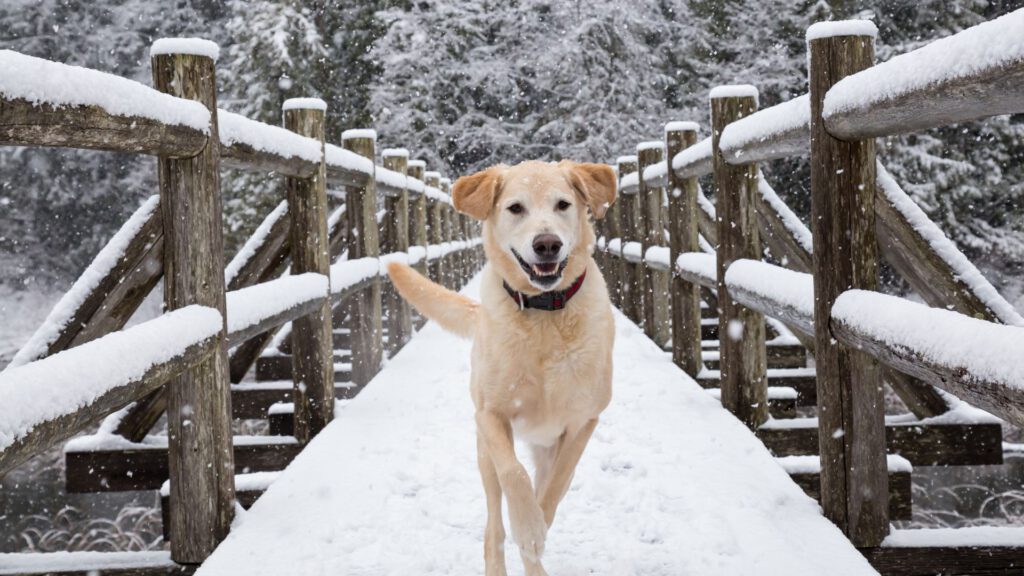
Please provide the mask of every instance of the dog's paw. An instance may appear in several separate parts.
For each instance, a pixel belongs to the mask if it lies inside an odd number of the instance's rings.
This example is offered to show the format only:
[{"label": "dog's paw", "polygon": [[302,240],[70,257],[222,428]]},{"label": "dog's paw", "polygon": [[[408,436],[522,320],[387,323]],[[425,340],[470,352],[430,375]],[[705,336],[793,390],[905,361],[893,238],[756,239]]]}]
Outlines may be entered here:
[{"label": "dog's paw", "polygon": [[531,500],[518,513],[510,511],[510,522],[513,539],[519,547],[523,556],[532,561],[538,561],[543,554],[548,526],[542,510],[536,502]]}]

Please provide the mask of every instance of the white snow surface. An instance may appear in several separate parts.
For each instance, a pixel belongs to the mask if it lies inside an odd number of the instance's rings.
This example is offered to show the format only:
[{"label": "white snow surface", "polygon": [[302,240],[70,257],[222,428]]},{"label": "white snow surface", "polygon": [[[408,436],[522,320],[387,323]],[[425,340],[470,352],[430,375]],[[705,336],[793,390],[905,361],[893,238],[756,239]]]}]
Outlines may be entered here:
[{"label": "white snow surface", "polygon": [[267,216],[239,250],[225,268],[225,285],[230,284],[235,278],[247,262],[253,258],[256,252],[265,242],[274,224],[288,212],[288,201],[283,199]]},{"label": "white snow surface", "polygon": [[425,171],[423,175],[425,180],[426,179],[432,179],[436,178],[436,179],[440,180],[442,174],[438,171]]},{"label": "white snow surface", "polygon": [[[619,185],[620,191],[623,193],[634,193],[636,192],[635,188],[637,188],[639,184],[639,172],[632,172],[621,177]],[[628,192],[626,189],[630,189]]]},{"label": "white snow surface", "polygon": [[881,163],[877,162],[877,182],[886,197],[920,235],[925,239],[932,249],[955,273],[957,279],[965,284],[995,315],[1003,323],[1016,326],[1024,326],[1024,319],[1009,302],[1005,300],[984,276],[943,232],[903,190]]},{"label": "white snow surface", "polygon": [[679,170],[683,168],[711,158],[712,156],[712,139],[708,137],[681,151],[672,159],[672,166],[673,170]]},{"label": "white snow surface", "polygon": [[746,259],[741,259],[732,263],[725,272],[726,286],[737,286],[746,290],[783,303],[813,318],[814,314],[814,288],[812,275],[791,270],[761,261]]},{"label": "white snow surface", "polygon": [[981,71],[1020,62],[1024,57],[1024,9],[1020,9],[996,19],[982,23],[904,54],[840,80],[825,95],[822,115],[827,118],[835,114],[885,101],[907,93],[975,74]]},{"label": "white snow surface", "polygon": [[635,154],[633,155],[624,155],[617,157],[615,164],[630,163],[635,163],[639,160]]},{"label": "white snow surface", "polygon": [[758,174],[758,190],[763,199],[780,217],[784,226],[802,248],[809,254],[813,254],[813,248],[812,233],[800,219],[778,195],[759,169]]},{"label": "white snow surface", "polygon": [[373,129],[349,129],[342,132],[342,141],[350,139],[365,138],[376,141],[377,137],[377,132]]},{"label": "white snow surface", "polygon": [[336,294],[363,281],[378,275],[381,273],[380,259],[373,257],[365,257],[357,259],[341,261],[332,265],[330,271],[330,288],[332,293]]},{"label": "white snow surface", "polygon": [[666,270],[670,270],[670,249],[666,246],[649,246],[645,253],[644,261],[659,265]]},{"label": "white snow surface", "polygon": [[57,108],[80,106],[96,106],[115,116],[138,116],[171,125],[185,126],[209,134],[210,111],[201,103],[168,95],[137,82],[95,70],[58,63],[8,50],[0,50],[0,95],[8,99],[24,99],[36,105],[47,104]]},{"label": "white snow surface", "polygon": [[284,157],[295,157],[311,162],[319,163],[321,159],[321,145],[319,141],[298,134],[284,128],[262,123],[222,109],[218,109],[218,129],[221,143],[229,146],[236,143],[245,144],[257,150],[268,152]]},{"label": "white snow surface", "polygon": [[810,123],[810,109],[809,94],[804,95],[759,111],[733,122],[726,126],[721,135],[719,145],[723,153],[731,154],[735,158],[741,158],[743,147],[754,142],[763,142],[791,130],[803,127],[809,129]]},{"label": "white snow surface", "polygon": [[228,292],[226,296],[227,320],[228,333],[233,333],[243,330],[287,309],[312,300],[326,298],[329,293],[328,277],[314,272],[295,275],[285,276],[277,279]]},{"label": "white snow surface", "polygon": [[959,528],[913,529],[894,530],[883,540],[882,547],[970,547],[1001,546],[1024,547],[1024,527],[980,526]]},{"label": "white snow surface", "polygon": [[658,140],[652,141],[646,141],[638,143],[636,148],[638,152],[642,151],[660,149],[664,149],[665,145],[664,141]]},{"label": "white snow surface", "polygon": [[667,160],[663,160],[645,167],[643,174],[644,181],[651,185],[655,186],[660,184],[659,179],[665,178],[667,175]]},{"label": "white snow surface", "polygon": [[665,133],[680,131],[692,131],[696,132],[699,131],[699,124],[691,121],[673,121],[665,124],[664,129]]},{"label": "white snow surface", "polygon": [[37,425],[82,408],[110,390],[139,378],[151,367],[180,355],[189,347],[219,333],[223,324],[221,315],[214,309],[198,306],[188,306],[119,332],[113,333],[38,361],[0,372],[0,451],[26,435]]},{"label": "white snow surface", "polygon": [[[819,511],[819,507],[794,484],[757,439],[682,371],[633,324],[616,312],[615,395],[581,461],[549,535],[544,560],[551,574],[643,574],[647,576],[690,574],[875,574],[865,560]],[[444,575],[480,574],[483,570],[482,536],[485,519],[484,497],[477,472],[475,425],[468,389],[470,344],[444,332],[431,322],[387,366],[285,470],[196,573],[200,576],[305,574]],[[511,540],[505,547],[511,575],[521,575],[523,569]],[[465,291],[475,297],[478,280]]]},{"label": "white snow surface", "polygon": [[814,40],[839,36],[867,36],[875,38],[878,32],[877,27],[874,23],[868,20],[845,20],[841,21],[828,21],[818,22],[808,27],[805,37],[807,42]]},{"label": "white snow surface", "polygon": [[408,179],[406,175],[396,171],[378,166],[375,171],[375,181],[380,184],[396,188],[402,189],[406,187]]},{"label": "white snow surface", "polygon": [[154,41],[150,49],[150,57],[160,55],[172,55],[177,54],[203,56],[211,59],[215,62],[219,59],[220,47],[214,42],[209,40],[198,38],[162,38]]},{"label": "white snow surface", "polygon": [[700,276],[714,280],[717,278],[717,259],[715,255],[705,253],[689,252],[678,255],[676,262],[676,266],[679,270],[683,270]]},{"label": "white snow surface", "polygon": [[305,97],[301,98],[290,98],[284,101],[282,105],[282,111],[295,110],[305,110],[305,109],[322,111],[326,112],[327,108],[327,104],[323,99],[312,97]]},{"label": "white snow surface", "polygon": [[374,174],[375,166],[372,160],[338,146],[326,143],[324,147],[325,161],[328,165],[334,166],[367,174]]},{"label": "white snow surface", "polygon": [[0,575],[10,575],[30,573],[96,572],[114,570],[119,568],[160,567],[172,568],[176,566],[170,558],[170,553],[165,551],[119,552],[103,552],[80,551],[74,552],[30,553],[8,553],[0,554]]},{"label": "white snow surface", "polygon": [[948,310],[933,308],[901,298],[864,290],[849,290],[838,297],[831,310],[832,317],[893,347],[913,352],[927,360],[949,368],[963,370],[965,376],[996,383],[1014,389],[1024,388],[1024,359],[1019,352],[1024,349],[1024,327],[1001,325],[974,318]]},{"label": "white snow surface", "polygon": [[381,153],[382,157],[387,157],[391,156],[409,158],[409,151],[404,148],[387,148],[383,149]]},{"label": "white snow surface", "polygon": [[425,169],[426,165],[426,161],[419,159],[408,160],[407,167],[417,168],[416,167]]},{"label": "white snow surface", "polygon": [[[820,466],[821,460],[819,455],[796,455],[794,456],[777,457],[776,462],[789,474],[815,474],[820,473]],[[913,468],[910,462],[905,458],[901,456],[893,454],[886,455],[887,469],[890,473],[894,472],[911,473]]]},{"label": "white snow surface", "polygon": [[103,278],[115,267],[134,237],[159,206],[159,196],[155,195],[148,198],[129,218],[100,251],[89,265],[56,304],[42,324],[13,358],[5,370],[20,366],[44,356],[50,344],[54,342],[82,304]]},{"label": "white snow surface", "polygon": [[709,92],[709,99],[752,97],[757,101],[759,95],[759,91],[755,86],[746,84],[739,84],[737,85],[725,85],[717,86]]}]

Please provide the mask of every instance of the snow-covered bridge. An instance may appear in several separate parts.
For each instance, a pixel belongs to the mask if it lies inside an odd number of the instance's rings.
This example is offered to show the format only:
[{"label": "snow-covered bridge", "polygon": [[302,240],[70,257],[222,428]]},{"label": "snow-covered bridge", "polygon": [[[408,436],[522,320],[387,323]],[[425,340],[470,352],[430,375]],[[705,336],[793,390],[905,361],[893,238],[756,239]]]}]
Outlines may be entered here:
[{"label": "snow-covered bridge", "polygon": [[[642,143],[618,161],[620,197],[600,223],[595,255],[619,308],[614,395],[550,536],[545,559],[553,573],[761,573],[1010,574],[1024,566],[1023,529],[899,530],[892,525],[913,515],[912,475],[915,466],[999,464],[1003,459],[1002,421],[1024,425],[1024,320],[908,196],[876,157],[875,138],[1024,110],[1019,84],[1024,75],[1023,9],[873,66],[874,26],[868,22],[825,22],[808,29],[809,94],[760,111],[754,86],[721,86],[710,92],[712,136],[699,141],[696,123],[668,122],[663,140]],[[324,133],[325,104],[314,98],[284,102],[284,128],[270,126],[215,108],[215,46],[202,40],[161,40],[153,46],[154,89],[101,73],[0,50],[0,145],[79,147],[156,156],[161,194],[143,202],[0,376],[0,473],[6,473],[48,447],[64,441],[68,492],[161,490],[170,552],[0,555],[0,574],[173,573],[474,573],[479,571],[484,508],[474,462],[472,407],[467,395],[468,345],[423,324],[382,278],[383,263],[406,260],[440,283],[472,292],[482,260],[479,225],[452,210],[448,181],[396,148],[377,153],[373,130],[347,130],[339,148]],[[226,266],[221,242],[220,168],[280,174],[288,195]],[[776,194],[757,164],[808,153],[812,169],[810,229]],[[904,278],[925,304],[876,292],[879,255]],[[161,279],[169,313],[125,329],[139,304]],[[233,423],[267,421],[266,435],[233,435]],[[891,389],[905,413],[886,414],[885,387]],[[714,203],[703,195],[697,178],[713,179]]]}]

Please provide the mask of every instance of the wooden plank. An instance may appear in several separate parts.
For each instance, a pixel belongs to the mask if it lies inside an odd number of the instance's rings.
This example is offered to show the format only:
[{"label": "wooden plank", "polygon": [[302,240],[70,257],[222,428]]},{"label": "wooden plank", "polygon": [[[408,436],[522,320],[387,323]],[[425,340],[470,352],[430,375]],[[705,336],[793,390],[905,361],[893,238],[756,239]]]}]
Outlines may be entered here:
[{"label": "wooden plank", "polygon": [[[889,491],[888,500],[888,507],[889,515],[892,520],[912,520],[912,480],[910,472],[890,472],[888,478]],[[809,496],[820,501],[820,474],[814,473],[790,474],[790,478]]]},{"label": "wooden plank", "polygon": [[1009,576],[1024,573],[1024,547],[1016,546],[935,546],[933,547],[883,547],[861,548],[861,552],[882,576],[933,576],[937,574],[955,574],[959,576]]},{"label": "wooden plank", "polygon": [[[138,490],[158,490],[169,477],[167,447],[140,447],[128,449],[108,449],[65,453],[66,477],[66,489],[68,493],[116,492]],[[282,441],[279,437],[267,437],[267,442],[236,444],[233,449],[233,470],[237,473],[283,470],[301,451],[302,445],[295,442]]]},{"label": "wooden plank", "polygon": [[196,566],[175,564],[166,552],[148,551],[150,552],[70,552],[42,553],[37,552],[0,554],[0,575],[9,576],[184,576],[189,576],[195,572]]},{"label": "wooden plank", "polygon": [[874,64],[874,37],[863,35],[837,35],[819,34],[808,42],[811,114],[811,180],[815,331],[815,355],[817,370],[823,512],[858,546],[877,546],[888,532],[888,504],[882,496],[888,493],[885,455],[883,387],[879,383],[876,361],[865,353],[836,344],[828,323],[832,305],[841,292],[853,288],[873,290],[877,287],[877,255],[874,231],[875,140],[843,142],[830,135],[820,117],[826,92],[838,81]]},{"label": "wooden plank", "polygon": [[[671,321],[673,361],[692,377],[696,376],[703,367],[700,346],[701,306],[699,286],[685,280],[676,274],[671,274]],[[668,224],[670,243],[670,268],[675,269],[674,263],[680,254],[699,251],[698,231],[698,212],[697,197],[699,186],[696,177],[680,179],[673,170],[668,170]],[[666,148],[666,158],[671,159],[682,150],[695,144],[697,140],[696,126],[670,124],[666,126],[665,136]]]},{"label": "wooden plank", "polygon": [[[1003,463],[1001,426],[996,423],[958,424],[930,424],[911,423],[907,424],[889,424],[885,427],[886,451],[904,457],[916,466],[998,465]],[[805,455],[818,454],[818,427],[785,427],[760,428],[755,433],[775,456]]]},{"label": "wooden plank", "polygon": [[[275,404],[286,402],[292,402],[292,387],[283,385],[277,387],[243,384],[232,387],[232,404],[234,417],[238,419],[266,419],[268,415],[268,409]],[[352,399],[363,389],[346,382],[341,384],[342,379],[337,372],[335,378],[335,399]],[[346,372],[345,376],[351,377]],[[292,435],[290,431],[287,435]]]},{"label": "wooden plank", "polygon": [[258,150],[247,144],[239,142],[235,142],[229,145],[221,144],[222,167],[265,173],[275,173],[283,176],[302,179],[309,178],[317,174],[320,169],[320,164],[294,156],[284,156],[264,150]]},{"label": "wooden plank", "polygon": [[153,119],[136,116],[121,116],[112,114],[98,106],[55,106],[45,103],[35,104],[26,100],[2,98],[0,102],[0,144],[18,146],[41,146],[79,148],[128,153],[139,153],[165,157],[187,158],[195,155],[206,147],[208,136],[195,128],[179,125],[170,125]]},{"label": "wooden plank", "polygon": [[[733,166],[726,163],[719,149],[720,136],[725,126],[756,111],[757,103],[756,94],[735,95],[730,91],[719,97],[712,91],[711,103],[712,141],[718,224],[717,277],[722,279],[733,261],[745,258],[759,258],[762,252],[756,218],[757,170],[756,165]],[[719,316],[719,333],[728,336],[720,340],[722,404],[750,428],[755,428],[767,419],[767,389],[764,315],[733,300],[724,282],[719,282],[717,288]]]},{"label": "wooden plank", "polygon": [[[612,304],[621,309],[623,305],[622,297],[625,279],[622,273],[622,266],[617,257],[619,255],[611,253],[606,244],[606,252],[607,258],[602,272],[606,279]],[[616,200],[611,206],[603,220],[606,224],[607,240],[619,239],[621,243],[623,215],[621,197],[617,195]]]},{"label": "wooden plank", "polygon": [[[193,304],[209,306],[225,314],[224,267],[218,133],[216,115],[216,92],[214,62],[209,57],[187,54],[159,54],[152,57],[153,85],[162,92],[200,102],[211,111],[210,143],[192,158],[177,160],[160,157],[158,167],[165,238],[164,263],[165,307],[170,310]],[[170,383],[167,403],[169,446],[168,459],[172,482],[171,501],[174,506],[190,505],[187,513],[174,514],[170,532],[173,537],[171,549],[173,559],[180,563],[201,563],[227,534],[234,514],[234,479],[221,471],[232,468],[231,437],[231,415],[226,347],[223,340],[207,360],[177,377]]]}]

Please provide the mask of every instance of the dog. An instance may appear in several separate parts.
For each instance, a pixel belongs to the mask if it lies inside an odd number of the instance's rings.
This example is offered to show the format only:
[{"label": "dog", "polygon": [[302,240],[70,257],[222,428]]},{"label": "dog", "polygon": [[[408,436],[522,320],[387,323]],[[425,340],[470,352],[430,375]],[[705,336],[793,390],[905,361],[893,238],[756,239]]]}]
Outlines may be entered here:
[{"label": "dog", "polygon": [[[530,161],[513,166],[499,165],[457,180],[451,193],[456,210],[483,222],[482,235],[487,262],[483,269],[479,303],[433,283],[402,263],[390,263],[388,273],[399,293],[421,313],[452,333],[472,339],[471,395],[476,411],[478,462],[487,502],[484,553],[486,576],[505,576],[504,533],[501,495],[506,497],[512,539],[519,547],[527,576],[546,575],[541,562],[547,532],[603,410],[611,400],[614,321],[606,284],[592,256],[595,238],[589,215],[601,219],[616,197],[616,176],[610,166],[564,161],[553,163]],[[536,468],[533,484],[514,450],[514,437],[530,445]]]}]

